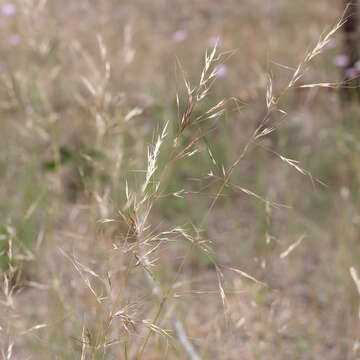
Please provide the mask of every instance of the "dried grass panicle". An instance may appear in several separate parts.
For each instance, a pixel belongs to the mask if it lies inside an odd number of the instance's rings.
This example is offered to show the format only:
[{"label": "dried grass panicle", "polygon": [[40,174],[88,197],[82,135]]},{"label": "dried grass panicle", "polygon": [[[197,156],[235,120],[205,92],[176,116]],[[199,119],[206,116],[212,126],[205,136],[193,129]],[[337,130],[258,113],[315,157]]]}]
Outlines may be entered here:
[{"label": "dried grass panicle", "polygon": [[[256,140],[257,140],[277,130],[276,127],[266,127],[266,126],[270,119],[270,115],[276,111],[282,114],[282,119],[286,117],[288,113],[284,110],[277,107],[280,101],[291,88],[294,88],[297,83],[302,77],[307,66],[311,60],[322,52],[331,39],[334,34],[342,27],[346,20],[343,16],[323,37],[321,37],[312,50],[307,53],[303,61],[298,65],[289,82],[282,90],[280,90],[278,95],[274,95],[272,76],[267,76],[266,101],[267,111],[264,117],[259,121],[258,125],[253,132],[237,158],[228,169],[223,168],[222,172],[224,177],[223,183],[220,187],[208,210],[203,219],[203,223],[212,210],[215,204],[225,188],[227,187],[233,172],[245,156],[252,144],[257,144]],[[312,176],[311,173],[305,170],[298,165],[296,160],[289,159],[279,154],[272,150],[270,152],[275,153],[279,156],[281,160],[293,167],[302,174],[310,177],[311,181],[315,180],[317,182],[323,185],[325,185],[322,181]],[[242,191],[248,194],[264,201],[262,197],[247,189],[241,187],[237,187]],[[310,84],[306,85],[301,85],[301,86],[310,88],[317,85],[315,84]],[[214,164],[216,163],[210,151],[209,152],[210,156]]]},{"label": "dried grass panicle", "polygon": [[[19,241],[18,235],[14,226],[9,222],[5,227],[5,232],[1,234],[1,249],[0,256],[1,264],[0,309],[2,316],[0,327],[0,349],[2,358],[9,360],[14,359],[14,353],[15,345],[19,339],[48,326],[46,323],[40,324],[33,324],[28,327],[28,319],[20,324],[15,320],[22,316],[21,309],[17,303],[17,298],[21,293],[25,286],[22,277],[22,272],[25,262],[33,261],[35,257],[28,249],[24,249],[22,245]],[[5,258],[5,265],[3,262]]]},{"label": "dried grass panicle", "polygon": [[304,59],[298,66],[293,74],[291,79],[288,85],[288,88],[294,87],[296,84],[303,76],[307,66],[313,59],[322,53],[331,40],[335,34],[345,23],[348,19],[344,17],[346,9],[342,16],[339,20],[325,35],[321,37],[313,48],[306,54]]},{"label": "dried grass panicle", "polygon": [[[223,183],[216,195],[203,219],[202,224],[205,219],[213,208],[224,187],[230,186],[269,204],[276,206],[281,205],[263,198],[255,193],[238,185],[234,185],[230,183],[230,178],[234,170],[239,164],[244,157],[252,143],[276,130],[276,128],[262,128],[268,121],[270,113],[274,111],[279,111],[282,115],[286,116],[286,112],[281,109],[277,109],[277,105],[288,89],[292,88],[302,76],[304,70],[308,62],[318,55],[326,45],[331,37],[339,28],[344,23],[342,19],[330,31],[324,38],[320,39],[312,51],[307,54],[304,60],[295,71],[289,84],[281,91],[279,96],[274,96],[272,80],[269,76],[269,78],[266,95],[267,112],[260,124],[255,130],[237,160],[227,169],[218,165],[209,147],[208,152],[212,162],[221,172],[223,176]],[[208,93],[212,81],[215,76],[215,71],[209,71],[213,62],[217,60],[215,57],[216,51],[215,47],[210,55],[206,54],[205,59],[205,65],[201,75],[199,85],[193,89],[185,79],[185,84],[187,91],[188,101],[186,109],[180,118],[180,123],[178,132],[174,140],[174,145],[176,148],[180,136],[185,129],[191,125],[192,115],[197,102],[202,100]],[[222,100],[205,114],[206,118],[216,117],[223,114],[226,101]],[[312,179],[311,174],[299,166],[297,161],[288,158],[279,154],[280,159],[296,169],[303,175],[307,175]],[[219,289],[223,305],[226,311],[226,294],[223,285],[223,276],[216,264]],[[170,287],[167,294],[163,297],[156,315],[153,321],[154,326],[156,324],[170,293],[171,287]],[[231,270],[259,284],[264,284],[252,276],[240,270],[230,267]],[[301,238],[280,255],[283,259],[300,244],[303,238]],[[151,154],[147,174],[153,174],[155,169],[154,160],[157,157]],[[150,337],[151,331],[149,331],[141,350],[139,358],[143,356],[144,351]],[[180,159],[193,144],[191,143],[182,152],[178,153],[176,159]],[[185,238],[189,239],[189,236],[182,230],[177,229]],[[150,254],[158,248],[155,247],[150,250]],[[179,109],[179,95],[177,95],[177,103]],[[203,117],[197,117],[195,121],[201,120]],[[190,236],[191,243],[194,244],[194,239]],[[210,170],[211,177],[215,177]],[[160,148],[155,146],[155,150]],[[156,156],[157,151],[153,151]],[[148,184],[147,180],[144,184]]]},{"label": "dried grass panicle", "polygon": [[[217,71],[214,65],[222,60],[222,55],[217,55],[217,46],[216,44],[209,55],[206,51],[203,70],[202,70],[199,82],[196,86],[192,87],[190,83],[186,80],[184,72],[184,81],[187,92],[187,105],[185,110],[182,115],[178,114],[180,121],[178,132],[174,140],[174,147],[176,147],[181,133],[189,126],[193,123],[197,123],[203,119],[209,120],[221,116],[224,112],[224,106],[227,102],[225,100],[221,100],[215,105],[195,119],[192,119],[193,113],[197,104],[207,96],[216,78]],[[176,97],[179,112],[180,106],[179,93]]]}]

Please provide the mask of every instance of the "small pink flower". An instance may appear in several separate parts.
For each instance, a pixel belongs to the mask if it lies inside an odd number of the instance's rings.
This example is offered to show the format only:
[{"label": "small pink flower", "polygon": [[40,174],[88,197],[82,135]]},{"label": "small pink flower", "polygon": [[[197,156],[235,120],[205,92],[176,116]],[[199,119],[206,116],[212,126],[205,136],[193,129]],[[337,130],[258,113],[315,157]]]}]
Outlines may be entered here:
[{"label": "small pink flower", "polygon": [[10,3],[6,3],[2,6],[1,10],[2,14],[6,16],[12,16],[16,14],[17,10],[17,8],[15,4]]},{"label": "small pink flower", "polygon": [[21,40],[20,36],[18,34],[14,34],[10,36],[8,40],[9,40],[9,44],[13,46],[16,46],[20,44]]},{"label": "small pink flower", "polygon": [[214,75],[218,78],[222,78],[226,77],[228,72],[227,67],[223,64],[219,64],[215,66],[215,72],[217,73]]},{"label": "small pink flower", "polygon": [[173,40],[176,42],[183,42],[188,36],[188,35],[187,31],[183,29],[178,29],[173,35]]},{"label": "small pink flower", "polygon": [[351,79],[356,77],[358,76],[358,72],[356,68],[352,67],[353,68],[348,68],[345,72],[345,76],[347,79]]},{"label": "small pink flower", "polygon": [[220,37],[213,36],[215,37],[210,37],[208,40],[208,44],[210,47],[214,47],[217,46],[217,47],[221,45]]},{"label": "small pink flower", "polygon": [[349,63],[350,60],[348,56],[343,54],[335,56],[335,57],[333,61],[334,65],[338,67],[346,67]]}]

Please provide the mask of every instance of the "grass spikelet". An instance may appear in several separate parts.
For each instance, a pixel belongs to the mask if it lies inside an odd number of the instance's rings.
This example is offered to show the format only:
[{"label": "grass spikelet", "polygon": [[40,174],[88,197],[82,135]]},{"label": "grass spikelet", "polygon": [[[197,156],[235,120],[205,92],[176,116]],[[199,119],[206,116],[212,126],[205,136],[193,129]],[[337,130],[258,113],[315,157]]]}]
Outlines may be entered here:
[{"label": "grass spikelet", "polygon": [[283,259],[286,257],[299,246],[306,237],[308,235],[304,234],[297,240],[297,241],[292,244],[284,251],[280,254],[280,258]]},{"label": "grass spikelet", "polygon": [[228,269],[242,276],[243,277],[256,283],[263,286],[268,286],[267,284],[263,282],[256,279],[256,278],[241,270],[233,267],[225,267]]},{"label": "grass spikelet", "polygon": [[360,279],[356,270],[354,267],[351,267],[350,269],[350,273],[353,280],[356,286],[357,290],[360,296]]},{"label": "grass spikelet", "polygon": [[150,181],[154,174],[157,169],[157,165],[156,165],[160,150],[161,145],[163,142],[167,134],[167,131],[168,123],[166,123],[162,131],[161,135],[159,135],[157,140],[155,144],[152,149],[149,146],[148,151],[148,164],[146,174],[146,178],[144,183],[142,187],[142,192],[144,193],[149,184]]}]

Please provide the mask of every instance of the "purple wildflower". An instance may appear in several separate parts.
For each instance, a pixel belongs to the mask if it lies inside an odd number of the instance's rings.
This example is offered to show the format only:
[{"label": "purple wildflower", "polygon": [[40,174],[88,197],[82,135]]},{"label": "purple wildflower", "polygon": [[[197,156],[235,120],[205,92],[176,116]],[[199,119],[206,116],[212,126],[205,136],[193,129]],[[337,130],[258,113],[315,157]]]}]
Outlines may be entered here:
[{"label": "purple wildflower", "polygon": [[228,72],[227,67],[223,64],[219,64],[215,66],[215,72],[217,73],[214,75],[218,78],[222,78],[226,77]]},{"label": "purple wildflower", "polygon": [[187,31],[183,29],[180,29],[176,31],[173,35],[173,40],[176,42],[182,42],[186,39],[188,35]]},{"label": "purple wildflower", "polygon": [[348,68],[345,72],[345,76],[347,79],[351,79],[356,77],[358,76],[358,72],[356,68],[354,67],[350,67],[352,68]]},{"label": "purple wildflower", "polygon": [[338,67],[346,67],[349,63],[350,60],[348,56],[343,54],[335,56],[335,57],[333,61],[334,65]]},{"label": "purple wildflower", "polygon": [[10,3],[6,3],[2,6],[1,10],[2,14],[6,16],[12,16],[16,14],[17,10],[17,8],[15,4]]}]

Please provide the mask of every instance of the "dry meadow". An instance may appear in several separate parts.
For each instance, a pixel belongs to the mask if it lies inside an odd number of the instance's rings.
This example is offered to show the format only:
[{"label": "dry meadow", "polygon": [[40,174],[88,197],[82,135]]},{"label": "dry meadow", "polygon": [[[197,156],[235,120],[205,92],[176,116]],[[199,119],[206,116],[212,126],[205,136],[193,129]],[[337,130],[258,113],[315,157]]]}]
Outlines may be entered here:
[{"label": "dry meadow", "polygon": [[360,358],[360,144],[359,105],[357,101],[342,102],[344,57],[342,53],[342,3],[335,0],[221,0],[17,0],[0,2],[0,249],[0,355],[3,360],[34,359],[82,360],[119,359],[318,360],[355,360]]}]

